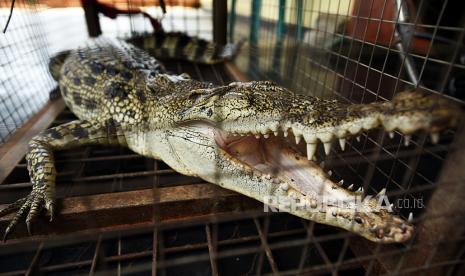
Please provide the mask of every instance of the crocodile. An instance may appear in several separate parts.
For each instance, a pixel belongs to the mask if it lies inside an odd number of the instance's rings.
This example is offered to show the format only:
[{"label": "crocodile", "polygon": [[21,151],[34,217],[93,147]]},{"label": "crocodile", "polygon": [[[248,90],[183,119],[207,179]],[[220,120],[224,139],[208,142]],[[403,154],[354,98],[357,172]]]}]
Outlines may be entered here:
[{"label": "crocodile", "polygon": [[0,212],[0,216],[16,211],[5,231],[4,240],[23,218],[30,233],[32,223],[45,208],[52,221],[56,212],[54,151],[85,145],[117,145],[127,147],[138,154],[163,161],[179,173],[197,177],[286,211],[302,218],[348,230],[374,242],[387,243],[405,242],[413,236],[414,228],[411,218],[405,219],[380,206],[380,199],[385,196],[385,188],[375,196],[367,196],[365,191],[337,183],[316,163],[315,152],[319,146],[327,155],[337,140],[343,151],[347,139],[375,128],[383,128],[389,133],[400,131],[406,139],[419,130],[431,133],[432,142],[437,143],[440,131],[457,126],[462,108],[446,98],[416,89],[398,93],[389,101],[381,101],[364,104],[348,104],[335,100],[297,94],[271,81],[232,82],[226,85],[218,85],[193,79],[187,74],[170,74],[156,58],[180,58],[195,62],[216,63],[231,57],[234,52],[214,44],[177,35],[162,37],[137,37],[128,42],[104,37],[91,39],[76,49],[57,56],[50,64],[52,74],[58,81],[61,94],[67,106],[80,119],[45,130],[31,140],[26,158],[33,189],[29,195],[10,204]]}]

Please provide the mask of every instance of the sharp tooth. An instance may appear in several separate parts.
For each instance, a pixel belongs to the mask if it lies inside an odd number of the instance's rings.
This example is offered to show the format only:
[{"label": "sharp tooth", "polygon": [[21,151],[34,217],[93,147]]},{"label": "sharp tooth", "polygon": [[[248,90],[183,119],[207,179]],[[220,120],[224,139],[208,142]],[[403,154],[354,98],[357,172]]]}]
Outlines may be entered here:
[{"label": "sharp tooth", "polygon": [[348,190],[352,190],[354,186],[352,183],[348,188]]},{"label": "sharp tooth", "polygon": [[289,185],[287,183],[283,183],[281,186],[284,191],[287,191],[289,189]]},{"label": "sharp tooth", "polygon": [[271,179],[271,175],[270,174],[266,174],[268,175],[265,175],[265,178],[269,180]]},{"label": "sharp tooth", "polygon": [[362,188],[364,187],[360,187],[356,192],[362,194],[363,194],[364,189]]},{"label": "sharp tooth", "polygon": [[439,141],[439,134],[437,133],[432,133],[431,136],[431,140],[433,144],[437,144]]},{"label": "sharp tooth", "polygon": [[332,171],[330,170],[326,173],[330,176],[332,175]]},{"label": "sharp tooth", "polygon": [[386,192],[386,188],[383,188],[377,195],[377,197],[384,196]]},{"label": "sharp tooth", "polygon": [[340,138],[339,140],[339,144],[341,148],[343,151],[345,150],[345,146],[346,142],[345,138]]},{"label": "sharp tooth", "polygon": [[324,147],[325,153],[327,156],[330,152],[331,148],[331,142],[326,142],[325,144],[324,142]]},{"label": "sharp tooth", "polygon": [[284,137],[288,137],[288,131],[286,130],[284,130],[284,134],[283,132]]},{"label": "sharp tooth", "polygon": [[275,131],[273,132],[275,136],[278,136],[279,132],[277,131]]},{"label": "sharp tooth", "polygon": [[394,137],[394,132],[390,131],[392,132],[388,132],[390,133],[388,134],[390,139],[393,139]]},{"label": "sharp tooth", "polygon": [[342,178],[337,184],[340,186],[342,186],[344,182],[344,181]]},{"label": "sharp tooth", "polygon": [[394,208],[394,204],[392,202],[390,205],[390,210],[391,212]]},{"label": "sharp tooth", "polygon": [[310,207],[313,208],[317,208],[317,201],[315,199],[311,199],[310,202]]},{"label": "sharp tooth", "polygon": [[408,221],[410,224],[413,220],[413,214],[414,213],[410,212],[408,217]]},{"label": "sharp tooth", "polygon": [[264,138],[267,139],[269,138],[269,134],[264,134]]},{"label": "sharp tooth", "polygon": [[255,135],[256,140],[257,139],[260,139],[260,135]]},{"label": "sharp tooth", "polygon": [[404,138],[404,146],[409,146],[411,138],[411,136],[409,135],[405,135]]},{"label": "sharp tooth", "polygon": [[295,138],[296,144],[299,144],[301,140],[302,136],[298,135],[296,135]]},{"label": "sharp tooth", "polygon": [[307,156],[308,160],[312,160],[313,157],[315,153],[317,148],[317,144],[307,144]]},{"label": "sharp tooth", "polygon": [[357,143],[358,142],[360,142],[360,136],[356,136]]}]

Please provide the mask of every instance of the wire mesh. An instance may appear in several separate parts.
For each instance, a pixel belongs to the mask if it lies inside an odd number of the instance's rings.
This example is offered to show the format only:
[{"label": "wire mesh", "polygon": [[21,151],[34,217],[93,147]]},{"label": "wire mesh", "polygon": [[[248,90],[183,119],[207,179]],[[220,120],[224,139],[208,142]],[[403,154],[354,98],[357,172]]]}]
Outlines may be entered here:
[{"label": "wire mesh", "polygon": [[[0,42],[0,81],[1,85],[0,116],[0,141],[4,142],[6,137],[19,127],[22,123],[39,110],[48,98],[47,92],[53,87],[52,82],[42,64],[46,63],[48,58],[45,35],[40,19],[37,15],[37,7],[20,2],[16,5],[20,8],[16,12],[15,17],[11,20],[8,33],[2,35]],[[0,15],[1,21],[4,25],[10,10],[6,8],[0,8]],[[2,7],[10,2],[8,1],[2,1]]]},{"label": "wire mesh", "polygon": [[[49,98],[49,92],[56,87],[55,81],[51,78],[48,72],[48,62],[51,56],[60,51],[72,49],[81,43],[88,37],[85,24],[84,12],[79,1],[41,1],[37,3],[26,1],[16,1],[12,16],[6,33],[2,35],[0,42],[1,55],[0,68],[1,95],[0,104],[0,143],[5,142],[10,135],[21,126],[46,103]],[[179,1],[177,6],[167,5],[168,12],[163,21],[163,26],[166,31],[180,31],[209,40],[212,40],[211,15],[211,9],[197,8],[198,1]],[[113,19],[99,15],[103,33],[107,36],[126,38],[138,33],[152,32],[153,28],[147,18],[137,14],[121,15]],[[161,18],[161,11],[159,7],[148,1],[141,1],[137,3],[130,1],[102,1],[102,3],[124,9],[133,9],[142,5],[145,11],[155,18]],[[0,4],[0,20],[3,28],[9,18],[11,1],[3,0]]]},{"label": "wire mesh", "polygon": [[[462,65],[464,25],[463,14],[455,10],[463,8],[460,4],[449,1],[434,2],[428,1],[357,1],[353,0],[309,1],[264,1],[230,1],[229,13],[230,19],[230,39],[248,38],[249,48],[238,57],[237,64],[252,79],[271,79],[299,93],[327,98],[333,98],[352,103],[364,103],[376,100],[390,100],[397,92],[413,88],[418,88],[446,97],[463,105],[462,89],[459,84],[463,71]],[[422,221],[429,218],[421,217],[431,195],[437,187],[437,178],[448,151],[461,148],[453,145],[453,132],[448,132],[438,146],[431,145],[423,133],[414,138],[414,144],[405,149],[402,145],[406,138],[397,132],[392,140],[382,131],[370,131],[359,140],[353,139],[350,143],[350,150],[343,152],[335,151],[324,161],[338,178],[351,183],[361,183],[370,195],[386,187],[399,211],[404,217],[411,211]],[[419,203],[415,206],[401,206],[404,202]],[[402,260],[394,272],[402,271]],[[413,250],[410,244],[404,252]],[[455,185],[460,186],[460,179]]]},{"label": "wire mesh", "polygon": [[[237,202],[227,200],[228,194],[217,198],[190,199],[166,207],[154,203],[147,217],[162,216],[159,209],[169,208],[173,217],[174,210],[192,212],[189,218],[146,222],[143,218],[148,209],[137,209],[140,220],[129,222],[125,228],[102,226],[97,222],[107,220],[95,214],[84,214],[86,229],[80,232],[64,235],[57,230],[57,236],[49,236],[50,227],[28,240],[2,246],[0,253],[0,271],[8,275],[43,273],[58,274],[93,274],[106,272],[117,275],[143,273],[167,275],[190,275],[194,272],[208,275],[269,274],[290,275],[312,274],[337,275],[396,275],[404,273],[424,273],[442,267],[447,275],[463,275],[465,246],[463,233],[430,245],[427,262],[420,265],[410,263],[412,254],[424,250],[425,244],[412,242],[397,246],[366,244],[351,233],[300,219],[283,213],[262,213],[261,206],[253,205],[222,209]],[[396,1],[361,1],[351,0],[310,1],[229,1],[230,39],[248,38],[248,49],[243,50],[236,63],[252,79],[271,79],[297,92],[325,97],[335,97],[343,101],[357,103],[391,99],[397,92],[417,85],[421,88],[462,103],[461,90],[463,27],[463,15],[447,16],[461,9],[446,1],[438,4],[425,1],[406,2],[415,12],[410,14],[409,21],[399,22],[394,9]],[[333,171],[332,178],[362,184],[369,193],[374,193],[386,187],[400,214],[405,217],[410,211],[414,211],[417,224],[436,218],[423,216],[423,209],[411,203],[426,205],[437,187],[437,179],[448,153],[457,147],[452,130],[444,134],[439,145],[431,145],[424,134],[416,136],[409,147],[403,148],[404,137],[398,132],[391,141],[383,131],[371,131],[359,139],[348,141],[346,152],[334,150],[326,159],[326,166]],[[87,147],[56,154],[60,198],[97,195],[153,189],[154,202],[160,202],[161,189],[199,185],[204,183],[199,179],[179,175],[162,162],[144,158],[124,149],[103,147]],[[164,27],[169,30],[182,30],[211,40],[210,13],[204,10],[169,7]],[[24,159],[0,186],[0,203],[4,204],[26,195],[31,190]],[[117,22],[101,17],[103,33],[123,37],[152,30],[146,19],[136,15],[118,17]],[[221,67],[201,66],[177,62],[166,64],[171,72],[187,72],[196,79],[222,84],[232,81]],[[69,46],[58,42],[63,32],[56,29],[53,47],[32,40],[36,51],[52,52]],[[399,36],[395,31],[397,25],[415,29],[412,37],[425,39],[422,44],[414,39],[407,40],[402,37],[403,49],[397,46]],[[55,126],[75,119],[72,113],[65,111],[54,121]],[[442,260],[439,248],[457,246],[461,249]],[[115,211],[108,216],[110,220],[122,216],[136,216],[133,209],[131,214],[112,206]],[[414,64],[418,79],[413,81],[406,67],[409,61]],[[213,206],[197,214],[194,210],[202,205],[202,200]],[[51,226],[57,228],[73,225],[71,218]],[[455,221],[463,220],[463,212],[454,216],[443,213]],[[47,52],[40,63],[47,64]],[[128,1],[127,6],[140,6],[134,2]],[[82,37],[83,31],[76,31],[77,37]],[[391,17],[383,15],[390,9]],[[11,68],[7,63],[0,68]]]}]

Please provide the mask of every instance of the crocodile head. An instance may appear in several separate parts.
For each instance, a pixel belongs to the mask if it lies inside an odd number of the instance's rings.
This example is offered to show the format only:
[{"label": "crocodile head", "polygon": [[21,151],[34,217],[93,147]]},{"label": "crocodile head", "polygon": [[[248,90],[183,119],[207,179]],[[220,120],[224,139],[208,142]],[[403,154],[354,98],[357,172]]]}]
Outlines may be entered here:
[{"label": "crocodile head", "polygon": [[[169,156],[176,157],[164,160],[172,167],[187,174],[198,176],[208,181],[238,192],[303,218],[349,230],[373,241],[387,243],[405,241],[412,237],[413,227],[410,220],[405,220],[389,212],[391,207],[380,204],[384,191],[373,197],[367,196],[362,189],[355,191],[333,181],[315,162],[314,157],[318,144],[322,143],[326,154],[330,151],[333,140],[339,140],[340,146],[344,149],[345,139],[370,129],[382,126],[389,131],[399,130],[407,136],[418,130],[431,131],[434,143],[440,130],[455,125],[460,111],[456,106],[437,97],[425,95],[417,91],[399,93],[393,100],[363,105],[347,105],[335,101],[297,95],[270,82],[250,82],[246,83],[233,83],[227,86],[193,90],[176,99],[176,125],[163,130],[166,140],[165,145],[169,145]],[[300,147],[306,148],[306,154],[301,152]]]}]

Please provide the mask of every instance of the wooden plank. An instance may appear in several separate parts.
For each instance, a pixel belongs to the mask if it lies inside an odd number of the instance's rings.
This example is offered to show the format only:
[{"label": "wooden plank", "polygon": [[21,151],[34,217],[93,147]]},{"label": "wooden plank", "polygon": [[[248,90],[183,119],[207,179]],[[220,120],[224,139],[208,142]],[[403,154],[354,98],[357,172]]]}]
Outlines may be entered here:
[{"label": "wooden plank", "polygon": [[[178,219],[195,216],[200,216],[215,213],[249,210],[262,208],[259,202],[234,192],[212,184],[195,184],[170,187],[104,194],[66,198],[61,201],[59,213],[54,221],[50,222],[43,216],[34,223],[33,228],[34,235],[55,235],[83,231],[83,230],[104,228],[153,222],[154,216],[154,210],[158,210],[161,222],[168,220]],[[24,223],[20,223],[10,239],[15,239],[27,237],[27,231]],[[14,214],[0,218],[0,229],[5,229]],[[6,206],[0,206],[1,210]]]},{"label": "wooden plank", "polygon": [[240,71],[237,67],[236,65],[231,62],[226,62],[225,65],[225,69],[228,74],[233,80],[243,82],[247,82],[248,80],[248,79],[245,74]]},{"label": "wooden plank", "polygon": [[28,146],[28,142],[36,135],[48,127],[63,110],[66,107],[62,98],[48,102],[42,109],[11,135],[7,142],[0,147],[0,182],[1,184],[27,152]]}]

